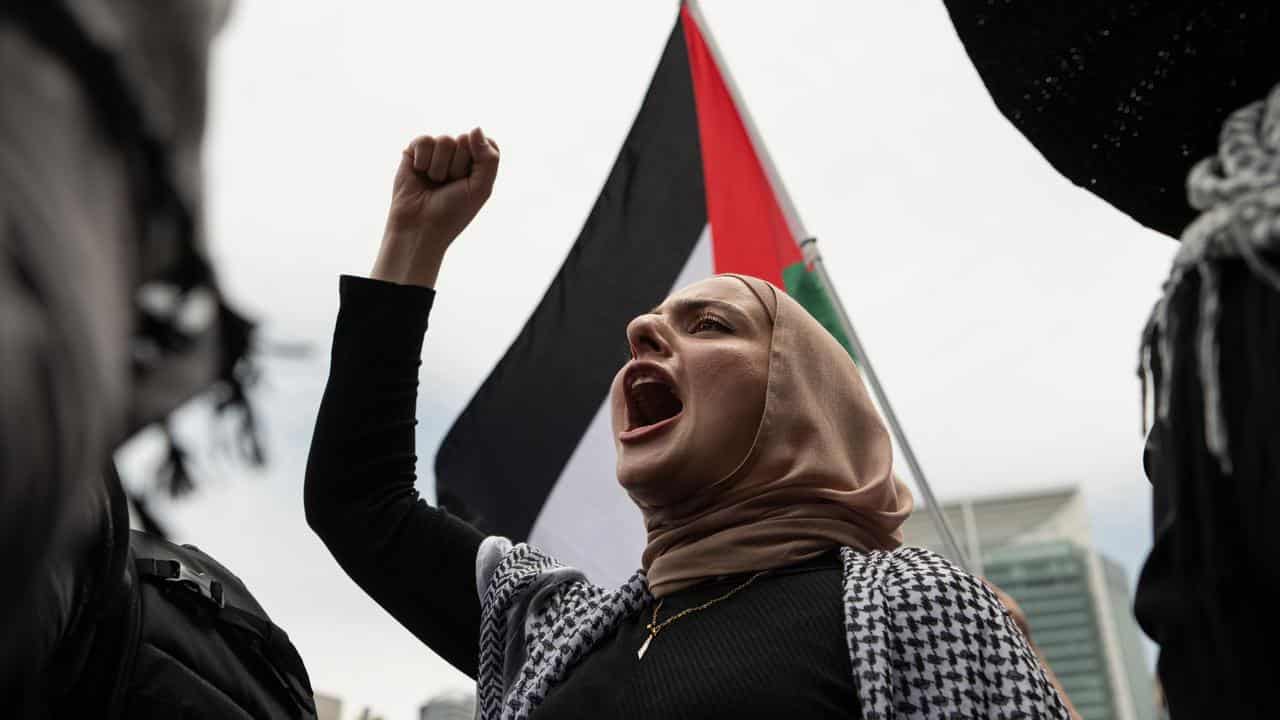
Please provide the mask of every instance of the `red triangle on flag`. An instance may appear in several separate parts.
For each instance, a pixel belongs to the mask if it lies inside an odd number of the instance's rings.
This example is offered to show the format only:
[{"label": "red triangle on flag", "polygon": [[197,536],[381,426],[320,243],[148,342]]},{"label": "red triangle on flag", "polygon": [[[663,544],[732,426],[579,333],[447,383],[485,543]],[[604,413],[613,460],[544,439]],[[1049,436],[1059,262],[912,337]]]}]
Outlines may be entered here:
[{"label": "red triangle on flag", "polygon": [[708,219],[711,227],[714,269],[718,273],[731,272],[757,276],[784,288],[783,269],[802,261],[802,255],[784,214],[737,104],[690,8],[686,5],[681,7],[681,18],[693,83],[702,157]]}]

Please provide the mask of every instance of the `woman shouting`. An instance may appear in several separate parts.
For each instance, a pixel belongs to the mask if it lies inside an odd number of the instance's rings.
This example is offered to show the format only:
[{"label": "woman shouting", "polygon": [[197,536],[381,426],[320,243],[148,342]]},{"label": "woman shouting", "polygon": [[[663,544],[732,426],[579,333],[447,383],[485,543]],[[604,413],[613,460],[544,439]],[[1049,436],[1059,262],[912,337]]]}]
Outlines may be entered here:
[{"label": "woman shouting", "polygon": [[720,275],[681,289],[622,328],[632,355],[612,381],[611,404],[619,486],[643,513],[648,539],[635,576],[621,588],[603,588],[535,548],[483,533],[420,499],[414,489],[414,433],[417,373],[434,285],[447,249],[489,198],[498,167],[499,149],[479,129],[458,137],[419,137],[403,152],[386,230],[370,279],[343,277],[329,382],[319,411],[307,474],[307,518],[351,577],[425,643],[477,682],[481,718],[693,718],[789,716],[796,718],[1066,718],[1068,713],[1027,643],[992,592],[980,581],[926,550],[901,547],[900,526],[912,509],[911,495],[892,473],[890,439],[847,352],[799,304],[771,284],[748,276]]}]

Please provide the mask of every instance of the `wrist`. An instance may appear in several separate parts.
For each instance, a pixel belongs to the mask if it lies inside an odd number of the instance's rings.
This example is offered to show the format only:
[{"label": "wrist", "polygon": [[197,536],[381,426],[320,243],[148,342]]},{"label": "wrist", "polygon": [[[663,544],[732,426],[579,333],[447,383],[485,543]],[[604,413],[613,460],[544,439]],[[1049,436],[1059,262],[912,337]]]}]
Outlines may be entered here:
[{"label": "wrist", "polygon": [[421,233],[396,232],[389,228],[385,234],[370,275],[374,279],[403,284],[434,288],[448,243],[435,240]]}]

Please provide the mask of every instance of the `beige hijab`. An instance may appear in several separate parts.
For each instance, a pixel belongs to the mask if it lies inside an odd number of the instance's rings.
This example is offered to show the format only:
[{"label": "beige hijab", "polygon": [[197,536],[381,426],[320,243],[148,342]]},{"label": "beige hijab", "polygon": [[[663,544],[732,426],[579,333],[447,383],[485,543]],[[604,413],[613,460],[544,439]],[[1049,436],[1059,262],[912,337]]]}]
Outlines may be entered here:
[{"label": "beige hijab", "polygon": [[676,506],[643,507],[648,541],[641,560],[652,592],[659,597],[717,576],[777,568],[808,559],[840,545],[864,550],[897,548],[902,542],[900,527],[912,510],[911,493],[893,473],[890,438],[847,351],[799,303],[771,284],[756,278],[732,275],[745,283],[761,302],[772,322],[765,404],[752,448],[735,471]]}]

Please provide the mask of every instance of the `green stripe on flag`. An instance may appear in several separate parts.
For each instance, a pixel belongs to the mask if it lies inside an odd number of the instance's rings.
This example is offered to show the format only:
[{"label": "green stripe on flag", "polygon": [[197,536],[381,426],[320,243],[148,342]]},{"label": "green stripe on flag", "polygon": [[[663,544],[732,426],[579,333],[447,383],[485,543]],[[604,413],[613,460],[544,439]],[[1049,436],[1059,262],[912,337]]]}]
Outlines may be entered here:
[{"label": "green stripe on flag", "polygon": [[783,278],[785,290],[831,333],[858,364],[858,359],[852,348],[851,344],[842,327],[838,315],[829,295],[823,287],[817,275],[809,270],[803,262],[798,262],[783,268]]}]

